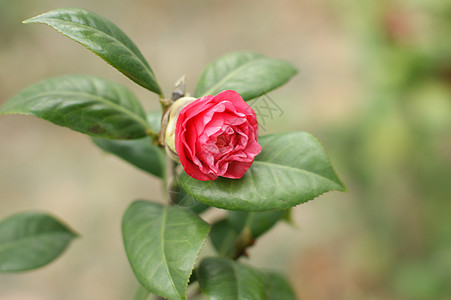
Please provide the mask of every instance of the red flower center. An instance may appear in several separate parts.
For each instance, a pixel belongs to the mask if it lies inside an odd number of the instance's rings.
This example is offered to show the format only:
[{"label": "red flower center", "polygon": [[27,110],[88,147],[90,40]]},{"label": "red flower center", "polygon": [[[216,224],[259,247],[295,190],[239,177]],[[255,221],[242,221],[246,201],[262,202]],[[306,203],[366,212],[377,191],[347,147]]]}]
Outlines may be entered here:
[{"label": "red flower center", "polygon": [[215,144],[221,152],[221,149],[228,145],[230,142],[230,135],[228,134],[221,134],[217,139]]}]

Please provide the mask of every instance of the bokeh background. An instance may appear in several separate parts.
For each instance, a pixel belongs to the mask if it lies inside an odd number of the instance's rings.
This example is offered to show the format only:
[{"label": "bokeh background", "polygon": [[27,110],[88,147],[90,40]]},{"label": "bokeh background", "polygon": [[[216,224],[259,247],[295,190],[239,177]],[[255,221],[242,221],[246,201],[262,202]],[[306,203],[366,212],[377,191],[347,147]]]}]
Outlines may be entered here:
[{"label": "bokeh background", "polygon": [[[292,213],[296,227],[281,223],[250,250],[249,264],[281,271],[289,277],[300,299],[309,300],[351,300],[355,299],[444,300],[451,299],[451,2],[442,0],[250,0],[195,0],[189,1],[163,0],[72,0],[0,0],[0,104],[27,86],[42,79],[65,74],[82,73],[102,76],[127,85],[138,95],[147,109],[158,109],[158,97],[135,85],[90,52],[44,25],[22,25],[22,20],[58,7],[71,6],[90,9],[112,20],[128,34],[148,59],[164,90],[169,94],[176,79],[186,73],[189,92],[193,90],[201,71],[209,61],[229,51],[250,50],[292,62],[301,72],[286,85],[268,95],[281,107],[283,115],[265,119],[265,133],[296,130],[309,131],[319,138],[349,190],[346,194],[333,192],[295,208]],[[17,212],[31,209],[48,211],[66,222],[81,235],[58,260],[43,269],[19,274],[0,274],[0,300],[89,299],[131,299],[137,286],[123,250],[120,229],[121,215],[133,199],[162,200],[161,188],[157,180],[96,148],[86,136],[32,117],[18,116],[1,116],[0,124],[0,219]]]}]

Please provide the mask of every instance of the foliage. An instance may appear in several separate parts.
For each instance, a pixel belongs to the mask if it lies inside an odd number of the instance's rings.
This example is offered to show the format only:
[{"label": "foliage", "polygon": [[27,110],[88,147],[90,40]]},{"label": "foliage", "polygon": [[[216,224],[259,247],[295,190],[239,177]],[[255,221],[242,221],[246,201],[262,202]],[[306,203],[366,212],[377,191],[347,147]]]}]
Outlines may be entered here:
[{"label": "foliage", "polygon": [[[24,90],[8,101],[0,110],[0,114],[22,114],[33,115],[91,136],[94,144],[164,181],[171,205],[141,200],[133,202],[124,214],[122,224],[124,246],[132,269],[142,287],[138,292],[135,299],[146,299],[148,292],[170,299],[187,299],[188,284],[198,281],[203,292],[213,299],[296,299],[287,280],[280,275],[266,273],[237,261],[254,242],[258,238],[286,216],[290,208],[332,190],[345,191],[345,187],[336,174],[324,150],[314,137],[303,131],[262,136],[259,140],[263,150],[247,173],[239,181],[222,178],[215,181],[202,182],[187,176],[183,171],[176,173],[174,178],[164,174],[179,169],[171,163],[166,163],[165,153],[158,144],[158,135],[160,128],[161,111],[146,114],[137,98],[125,87],[105,79],[84,75],[69,75],[43,81]],[[25,23],[44,23],[83,45],[135,82],[158,95],[163,109],[167,108],[169,100],[165,99],[150,66],[132,41],[117,27],[109,21],[89,11],[73,8],[64,8],[51,11],[25,21]],[[245,100],[251,100],[285,84],[297,71],[290,63],[251,52],[233,52],[220,57],[207,66],[198,83],[194,94],[198,97],[228,89],[238,91]],[[26,214],[12,217],[0,224],[0,267],[6,271],[26,270],[44,265],[59,254],[75,235],[64,226],[47,216]],[[226,218],[215,223],[210,236],[220,256],[204,259],[196,269],[198,255],[212,227],[201,218],[200,213],[211,207],[230,210]],[[12,254],[9,248],[28,246]]]},{"label": "foliage", "polygon": [[27,212],[14,215],[7,218],[0,222],[0,272],[15,272],[35,269],[50,263],[64,251],[73,238],[77,236],[72,230],[51,216],[40,212]]}]

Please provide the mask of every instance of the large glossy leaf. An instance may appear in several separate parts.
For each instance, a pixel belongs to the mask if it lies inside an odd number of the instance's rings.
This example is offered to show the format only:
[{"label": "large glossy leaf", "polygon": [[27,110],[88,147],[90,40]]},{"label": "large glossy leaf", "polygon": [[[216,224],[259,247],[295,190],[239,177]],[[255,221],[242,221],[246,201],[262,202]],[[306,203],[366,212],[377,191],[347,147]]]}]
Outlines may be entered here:
[{"label": "large glossy leaf", "polygon": [[0,222],[0,272],[13,272],[29,270],[41,267],[51,262],[59,256],[66,248],[72,239],[77,236],[74,232],[54,218],[46,214],[38,212],[27,212],[14,215]]},{"label": "large glossy leaf", "polygon": [[212,257],[203,259],[199,267],[199,281],[202,291],[207,294],[210,300],[263,300],[268,299],[266,287],[267,283],[266,276],[259,271],[251,267],[226,258]]},{"label": "large glossy leaf", "polygon": [[268,293],[269,297],[268,300],[297,300],[296,296],[289,282],[281,274],[271,272],[266,274],[268,282]]},{"label": "large glossy leaf", "polygon": [[126,34],[110,21],[101,16],[87,10],[76,8],[59,8],[29,19],[24,21],[24,23],[40,23],[47,24],[66,36],[81,44],[102,58],[108,63],[138,84],[158,94],[162,94],[154,74],[149,65],[135,44],[128,38]]},{"label": "large glossy leaf", "polygon": [[195,92],[195,97],[200,97],[206,95],[214,95],[224,90],[233,90],[239,93],[243,99],[247,101],[260,96],[284,84],[298,72],[289,62],[281,60],[269,58],[259,54],[251,52],[234,52],[222,56],[210,63],[203,72],[198,82]]},{"label": "large glossy leaf", "polygon": [[317,140],[309,134],[304,132],[293,132],[265,136],[259,139],[263,151],[258,155],[250,169],[238,180],[222,178],[212,181],[201,181],[191,178],[185,173],[180,174],[180,182],[182,186],[193,198],[210,206],[234,210],[256,211],[271,210],[280,210],[289,208],[312,199],[324,193],[332,190],[345,191],[345,187],[335,173],[325,152]]},{"label": "large glossy leaf", "polygon": [[141,284],[154,294],[171,299],[186,299],[185,293],[190,275],[202,246],[208,234],[210,226],[194,214],[183,208],[172,206],[166,206],[146,201],[136,201],[130,205],[123,217],[122,228],[125,248],[134,273]]},{"label": "large glossy leaf", "polygon": [[116,139],[130,139],[144,137],[147,131],[151,130],[147,121],[141,105],[133,93],[123,86],[105,79],[91,76],[69,75],[43,81],[29,87],[12,98],[0,108],[0,114],[19,114],[32,115],[92,136]]}]

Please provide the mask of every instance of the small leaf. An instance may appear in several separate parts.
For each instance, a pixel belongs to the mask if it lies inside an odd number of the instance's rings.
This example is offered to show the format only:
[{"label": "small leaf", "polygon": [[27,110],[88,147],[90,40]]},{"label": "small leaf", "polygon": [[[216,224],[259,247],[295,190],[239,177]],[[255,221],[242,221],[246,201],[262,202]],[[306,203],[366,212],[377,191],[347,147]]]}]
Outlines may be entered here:
[{"label": "small leaf", "polygon": [[203,72],[198,82],[195,93],[195,97],[199,97],[207,95],[214,95],[224,90],[233,90],[239,93],[245,101],[247,101],[260,96],[284,84],[297,73],[297,70],[289,63],[282,60],[272,59],[256,53],[250,52],[234,52],[222,56],[210,63]]},{"label": "small leaf", "polygon": [[116,139],[132,139],[146,136],[146,132],[151,130],[141,106],[134,94],[121,85],[98,77],[77,75],[70,75],[46,80],[33,85],[13,97],[0,108],[0,114],[19,114],[32,115],[92,136]]},{"label": "small leaf", "polygon": [[24,21],[24,23],[40,23],[47,24],[66,36],[81,44],[96,54],[133,81],[147,89],[156,93],[162,96],[161,90],[157,82],[154,74],[149,65],[137,47],[121,29],[105,18],[87,10],[76,8],[59,8],[34,17]]},{"label": "small leaf", "polygon": [[241,232],[245,227],[249,228],[252,236],[255,240],[257,238],[273,227],[277,222],[285,216],[286,212],[285,209],[281,211],[271,211],[257,212],[235,211],[228,211],[228,219],[230,223],[234,228],[236,232]]},{"label": "small leaf", "polygon": [[178,207],[166,206],[146,201],[136,201],[129,206],[124,215],[122,225],[124,244],[131,266],[139,282],[152,293],[170,299],[186,299],[186,289],[193,268],[203,244],[209,232],[210,226],[197,216],[187,210]]},{"label": "small leaf", "polygon": [[153,132],[159,133],[161,127],[162,111],[160,110],[156,110],[158,111],[153,111],[149,112],[146,114],[146,118],[149,124],[149,125]]},{"label": "small leaf", "polygon": [[0,272],[13,272],[29,270],[38,268],[50,263],[61,255],[73,238],[78,236],[66,226],[54,218],[46,214],[38,212],[27,212],[14,215],[7,218],[0,222]]},{"label": "small leaf", "polygon": [[211,257],[203,260],[199,267],[199,281],[202,291],[207,294],[210,300],[263,300],[268,299],[266,288],[267,284],[267,277],[259,271],[251,267],[226,258]]},{"label": "small leaf", "polygon": [[290,284],[285,277],[277,273],[270,272],[266,274],[268,279],[268,290],[269,300],[297,300],[296,296]]},{"label": "small leaf", "polygon": [[211,206],[232,210],[256,211],[273,210],[281,210],[289,208],[312,199],[326,192],[334,190],[345,191],[345,187],[335,173],[325,152],[317,140],[309,134],[304,132],[292,132],[294,133],[273,134],[259,138],[259,142],[262,147],[262,151],[256,158],[252,166],[240,180],[221,178],[213,181],[200,181],[192,178],[185,173],[180,174],[179,180],[184,190],[196,200]]}]

